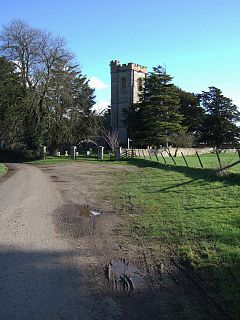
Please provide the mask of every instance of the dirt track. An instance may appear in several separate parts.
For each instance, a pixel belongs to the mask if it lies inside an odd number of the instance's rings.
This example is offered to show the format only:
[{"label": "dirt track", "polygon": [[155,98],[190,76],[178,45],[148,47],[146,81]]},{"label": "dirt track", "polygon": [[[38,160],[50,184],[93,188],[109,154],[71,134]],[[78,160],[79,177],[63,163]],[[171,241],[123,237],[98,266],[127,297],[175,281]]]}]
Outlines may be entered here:
[{"label": "dirt track", "polygon": [[[182,276],[177,269],[170,265],[164,275],[159,274],[159,266],[154,266],[154,258],[146,247],[133,244],[129,235],[117,231],[118,225],[124,222],[124,218],[115,212],[107,196],[107,188],[106,179],[111,180],[117,170],[133,170],[132,168],[111,166],[107,167],[88,164],[70,164],[40,168],[28,165],[19,164],[12,166],[16,172],[0,183],[0,320],[71,319],[172,319],[225,319],[198,291],[195,287]],[[127,259],[136,269],[134,275],[138,280],[129,276],[123,285],[110,276],[108,267],[111,260],[118,263],[119,259]],[[82,205],[105,214],[97,216],[89,215],[87,211],[82,211]],[[119,286],[120,290],[111,290]]]}]

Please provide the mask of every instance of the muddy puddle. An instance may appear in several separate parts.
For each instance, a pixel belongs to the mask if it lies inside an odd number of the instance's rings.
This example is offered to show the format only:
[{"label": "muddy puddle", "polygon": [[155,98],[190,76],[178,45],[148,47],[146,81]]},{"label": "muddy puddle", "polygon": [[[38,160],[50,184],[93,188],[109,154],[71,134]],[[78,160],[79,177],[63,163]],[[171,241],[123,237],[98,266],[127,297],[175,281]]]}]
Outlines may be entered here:
[{"label": "muddy puddle", "polygon": [[90,236],[94,234],[98,233],[99,229],[98,221],[98,217],[103,215],[103,213],[92,209],[87,206],[81,206],[73,204],[66,204],[57,211],[55,215],[57,222],[59,228],[66,233],[68,233],[71,237],[76,238],[86,236]]},{"label": "muddy puddle", "polygon": [[92,210],[87,207],[79,207],[78,210],[80,215],[83,216],[88,217],[93,216],[97,216],[103,214],[100,212],[98,212],[94,210]]},{"label": "muddy puddle", "polygon": [[145,278],[144,274],[140,272],[139,268],[135,265],[127,262],[123,259],[119,259],[121,260],[112,261],[108,264],[107,269],[107,276],[110,286],[113,291],[121,293],[130,294],[136,290],[139,289],[144,286],[145,282]]}]

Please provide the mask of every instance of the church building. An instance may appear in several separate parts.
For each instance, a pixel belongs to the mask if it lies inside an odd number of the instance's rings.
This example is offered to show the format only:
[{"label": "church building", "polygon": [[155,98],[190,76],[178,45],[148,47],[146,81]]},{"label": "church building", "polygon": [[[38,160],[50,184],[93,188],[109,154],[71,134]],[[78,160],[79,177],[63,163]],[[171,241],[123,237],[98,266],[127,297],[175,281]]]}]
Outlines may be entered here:
[{"label": "church building", "polygon": [[115,60],[110,62],[111,80],[111,126],[113,130],[118,132],[119,140],[121,146],[127,146],[129,135],[127,126],[124,121],[125,117],[123,111],[129,109],[131,105],[139,101],[139,94],[142,89],[143,85],[147,72],[147,68],[143,66],[134,63],[122,64],[119,61]]}]

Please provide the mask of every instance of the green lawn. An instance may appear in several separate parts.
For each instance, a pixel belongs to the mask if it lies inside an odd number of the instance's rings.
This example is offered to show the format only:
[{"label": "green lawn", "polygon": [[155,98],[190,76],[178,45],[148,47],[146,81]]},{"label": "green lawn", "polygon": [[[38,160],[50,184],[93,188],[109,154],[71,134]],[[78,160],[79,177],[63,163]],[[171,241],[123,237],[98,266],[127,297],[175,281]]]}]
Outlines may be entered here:
[{"label": "green lawn", "polygon": [[[196,156],[185,157],[190,167],[186,167],[183,157],[175,158],[176,166],[171,158],[166,158],[167,165],[160,156],[159,161],[154,157],[146,159],[126,159],[120,162],[110,162],[108,154],[101,163],[106,165],[110,163],[121,164],[130,164],[139,168],[129,172],[113,176],[114,182],[118,182],[118,196],[114,195],[113,200],[118,208],[127,212],[131,234],[138,239],[142,239],[147,242],[156,244],[156,249],[159,243],[177,256],[183,264],[205,279],[202,283],[220,304],[224,306],[234,319],[240,319],[240,209],[240,163],[221,175],[216,172],[219,166],[216,154],[200,155],[204,168],[202,169]],[[239,160],[239,156],[235,154],[222,153],[220,156],[223,167]],[[32,163],[39,164],[54,164],[73,160],[64,157],[58,158],[52,157]],[[89,158],[82,155],[77,161],[84,161],[93,162],[97,161],[96,156]]]},{"label": "green lawn", "polygon": [[[89,162],[98,162],[100,163],[100,161],[98,160],[96,155],[89,156],[83,155],[79,155],[76,160],[71,159],[71,157],[69,156],[62,156],[58,157],[52,156],[47,156],[46,159],[30,161],[26,163],[29,163],[37,165],[44,165],[63,164],[67,162],[73,162],[71,161],[78,162],[82,162],[80,161]],[[104,155],[104,159],[101,163],[111,163],[114,161],[110,161],[110,157],[108,153],[107,153],[105,154]]]},{"label": "green lawn", "polygon": [[5,165],[0,163],[0,176],[6,173],[7,171],[7,169]]},{"label": "green lawn", "polygon": [[[172,158],[167,158],[167,165],[160,159],[161,163],[151,160],[132,159],[128,162],[139,167],[137,171],[126,174],[122,177],[119,189],[120,201],[119,205],[124,206],[123,200],[128,199],[128,208],[130,201],[132,213],[129,217],[132,234],[136,237],[149,241],[166,245],[182,262],[199,275],[209,279],[206,283],[207,289],[214,294],[218,302],[223,305],[235,319],[240,319],[240,228],[240,163],[230,169],[229,173],[222,176],[217,175],[214,169],[218,168],[218,163],[215,153],[200,156],[204,165],[204,169],[201,168],[196,156],[187,157],[190,168],[186,167],[182,158],[176,158],[177,166],[173,165]],[[226,165],[238,160],[238,155],[230,154],[221,154],[221,161]]]}]

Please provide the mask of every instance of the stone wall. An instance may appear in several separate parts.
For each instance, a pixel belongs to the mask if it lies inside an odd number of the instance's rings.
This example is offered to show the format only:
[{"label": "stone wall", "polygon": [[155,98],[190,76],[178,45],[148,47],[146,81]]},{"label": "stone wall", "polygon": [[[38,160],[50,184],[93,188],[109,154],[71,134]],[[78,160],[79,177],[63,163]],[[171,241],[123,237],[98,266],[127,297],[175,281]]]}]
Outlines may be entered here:
[{"label": "stone wall", "polygon": [[132,156],[133,153],[135,157],[144,157],[155,156],[155,152],[157,155],[161,156],[161,154],[166,157],[170,156],[169,155],[168,151],[173,156],[179,156],[183,155],[181,154],[182,152],[184,156],[192,155],[196,155],[196,151],[200,154],[204,154],[212,152],[216,149],[212,148],[168,148],[168,150],[164,149],[122,149],[122,155],[125,156]]},{"label": "stone wall", "polygon": [[[184,156],[195,155],[197,151],[198,153],[199,154],[203,154],[210,153],[214,151],[214,148],[174,148],[170,147],[168,150],[172,156],[181,156],[183,154]],[[163,155],[166,156],[168,156],[168,152],[167,151],[163,151]]]}]

